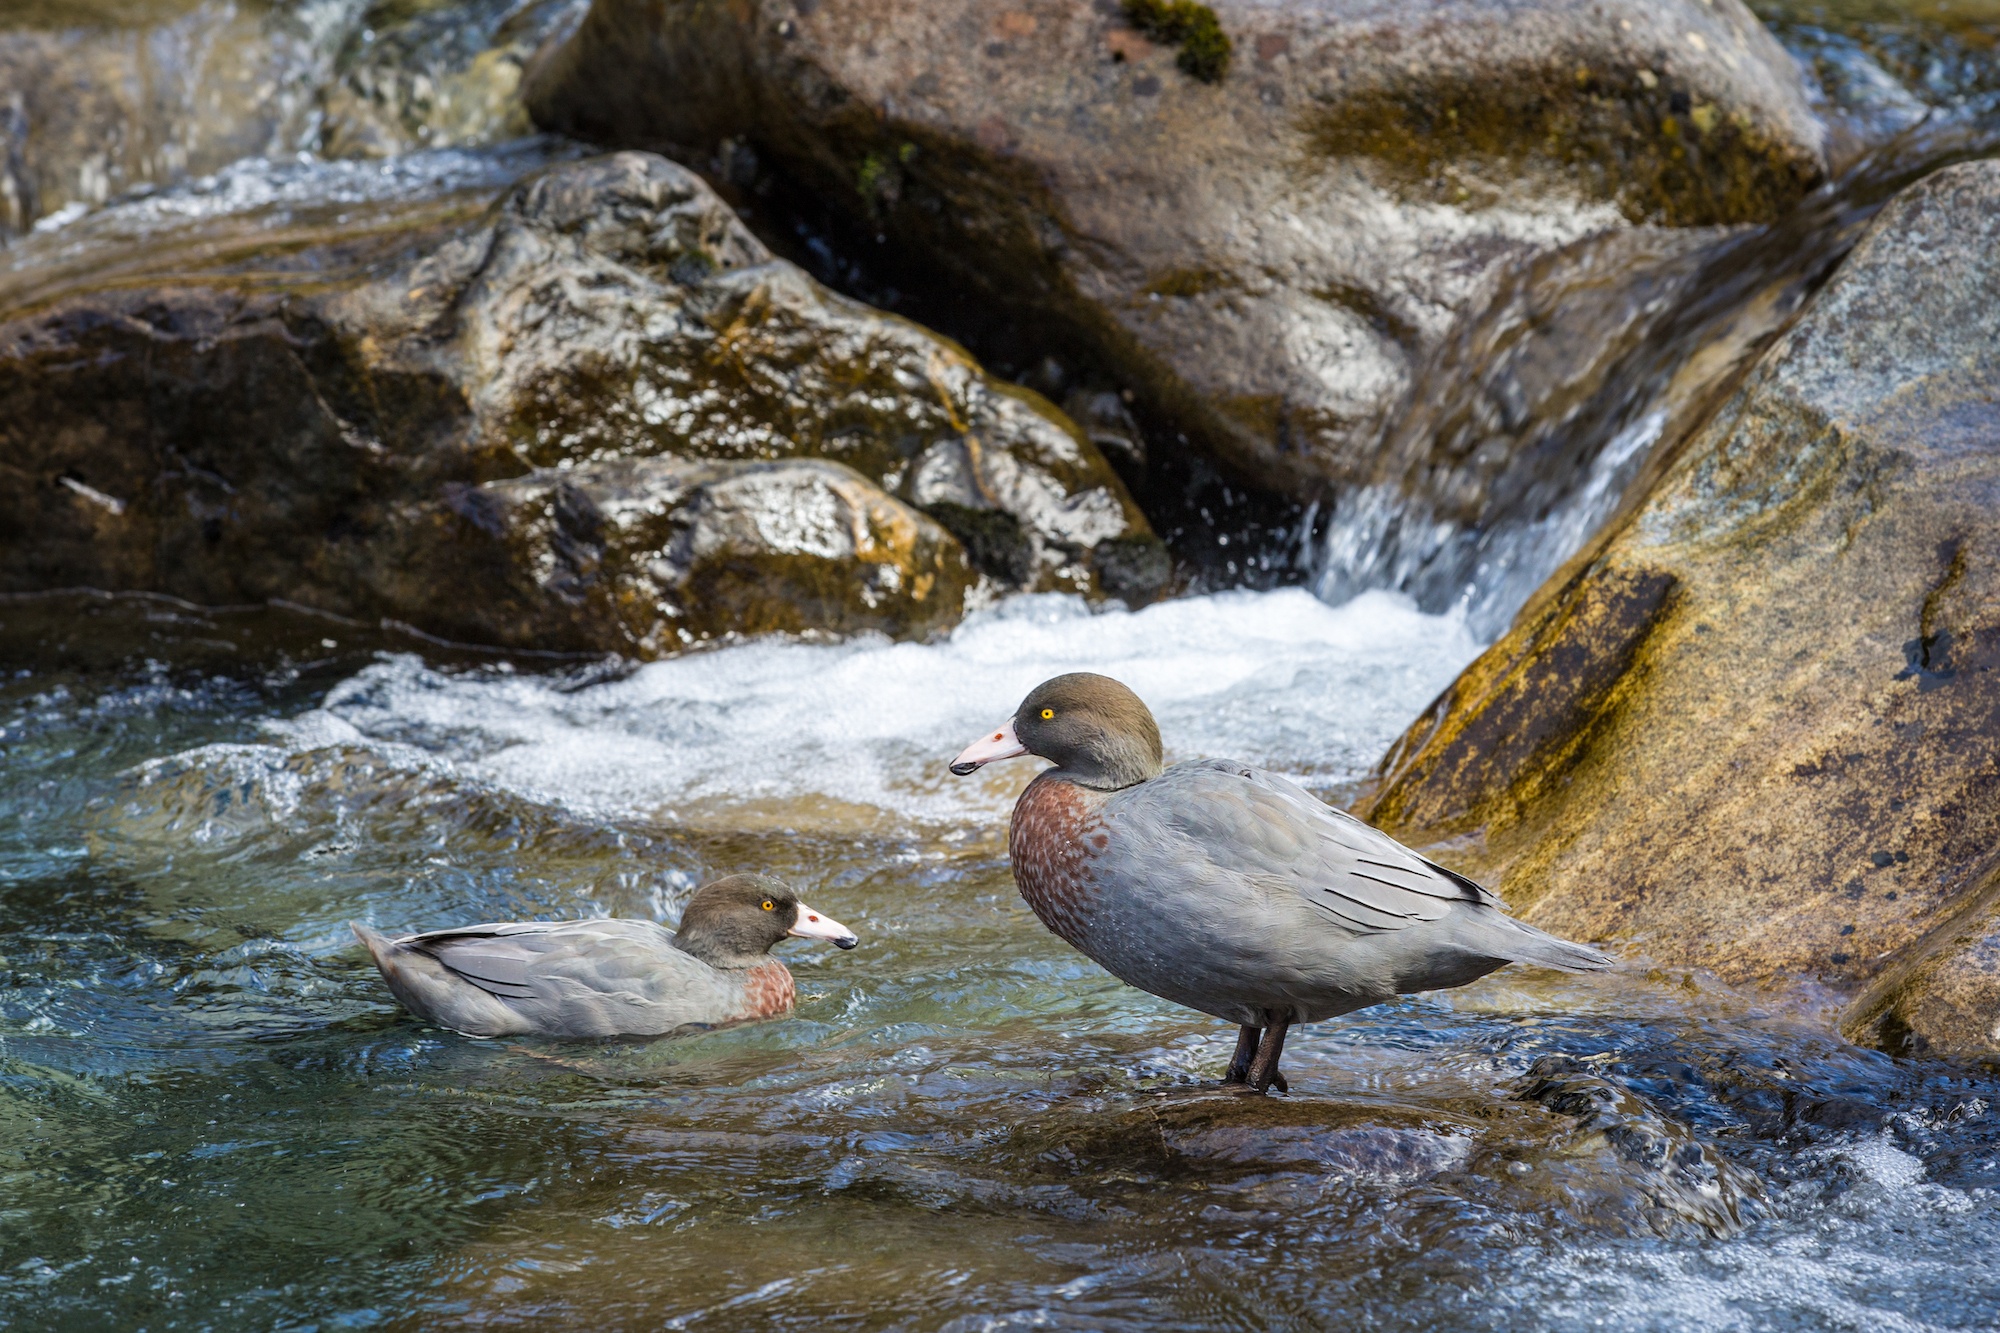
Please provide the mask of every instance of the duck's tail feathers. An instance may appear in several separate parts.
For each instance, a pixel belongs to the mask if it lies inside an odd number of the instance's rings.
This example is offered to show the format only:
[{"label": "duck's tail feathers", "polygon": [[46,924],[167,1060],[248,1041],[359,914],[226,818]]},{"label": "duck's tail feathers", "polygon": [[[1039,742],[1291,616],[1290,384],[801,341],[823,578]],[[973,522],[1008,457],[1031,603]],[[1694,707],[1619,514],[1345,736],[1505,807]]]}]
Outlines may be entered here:
[{"label": "duck's tail feathers", "polygon": [[1512,931],[1507,957],[1514,962],[1551,968],[1572,973],[1606,970],[1616,965],[1613,958],[1595,948],[1559,938],[1508,916],[1504,918]]},{"label": "duck's tail feathers", "polygon": [[393,945],[392,939],[361,923],[349,921],[348,925],[357,938],[369,951],[377,966],[386,973],[389,969],[389,958]]}]

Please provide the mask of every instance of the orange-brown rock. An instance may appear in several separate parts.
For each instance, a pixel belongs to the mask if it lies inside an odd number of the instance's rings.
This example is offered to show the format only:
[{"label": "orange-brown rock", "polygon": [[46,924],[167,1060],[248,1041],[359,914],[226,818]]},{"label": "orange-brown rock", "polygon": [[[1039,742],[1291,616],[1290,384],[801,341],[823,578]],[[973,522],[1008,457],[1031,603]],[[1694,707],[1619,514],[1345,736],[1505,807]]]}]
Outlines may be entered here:
[{"label": "orange-brown rock", "polygon": [[1706,967],[1739,982],[1803,976],[1856,996],[1847,1030],[1888,1046],[1986,1052],[2000,1043],[2000,523],[2000,164],[1985,162],[1940,170],[1891,201],[1834,279],[1627,519],[1554,579],[1503,638],[1471,666],[1386,757],[1366,813],[1385,827],[1492,877],[1531,921],[1574,938],[1619,940],[1660,963]]}]

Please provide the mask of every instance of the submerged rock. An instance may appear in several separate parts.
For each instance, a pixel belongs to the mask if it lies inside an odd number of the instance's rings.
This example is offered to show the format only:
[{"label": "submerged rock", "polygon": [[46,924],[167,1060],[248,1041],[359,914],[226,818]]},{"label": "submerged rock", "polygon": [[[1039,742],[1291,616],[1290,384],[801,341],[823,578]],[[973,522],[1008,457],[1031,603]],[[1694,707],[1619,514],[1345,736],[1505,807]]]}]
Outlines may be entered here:
[{"label": "submerged rock", "polygon": [[990,381],[961,350],[920,328],[832,294],[765,250],[698,178],[658,156],[627,154],[547,168],[498,200],[473,188],[368,208],[287,204],[274,216],[200,218],[158,243],[151,268],[128,258],[100,269],[86,241],[36,237],[50,253],[1,277],[0,335],[0,590],[77,585],[162,592],[212,606],[284,598],[341,615],[403,619],[432,634],[517,647],[656,654],[698,637],[739,630],[826,628],[920,634],[954,622],[978,566],[1004,585],[1150,596],[1165,577],[1143,559],[1159,545],[1092,444],[1046,402]]},{"label": "submerged rock", "polygon": [[732,6],[597,0],[574,37],[539,65],[526,94],[539,124],[612,142],[681,144],[691,153],[772,163],[788,187],[907,265],[917,282],[1079,349],[1204,451],[1260,484],[1314,496],[1328,483],[1371,480],[1381,431],[1427,359],[1509,267],[1603,230],[1644,222],[1679,226],[1766,221],[1796,201],[1821,173],[1820,135],[1789,59],[1737,0],[1467,1],[1425,7],[1223,0],[1212,8],[1233,51],[1226,68],[1186,72],[1179,51],[1147,39],[1112,0],[1089,6],[1033,0],[1002,7],[962,0],[752,0]]},{"label": "submerged rock", "polygon": [[1458,860],[1492,876],[1536,924],[1581,939],[1621,938],[1662,963],[1703,965],[1737,981],[1804,976],[1862,996],[1848,1015],[1848,1032],[1894,1047],[2000,1050],[2000,905],[1992,869],[2000,822],[2000,531],[1992,521],[2000,474],[2000,163],[1978,162],[1936,172],[1891,201],[1829,285],[1628,519],[1549,583],[1508,634],[1477,660],[1387,755],[1366,813],[1405,840],[1454,843]]},{"label": "submerged rock", "polygon": [[1608,1222],[1630,1218],[1663,1235],[1690,1224],[1715,1235],[1733,1234],[1742,1227],[1746,1206],[1763,1198],[1757,1176],[1735,1166],[1685,1124],[1658,1113],[1645,1099],[1598,1067],[1603,1062],[1548,1054],[1535,1060],[1517,1089],[1521,1100],[1536,1103],[1572,1123],[1553,1137],[1540,1162],[1541,1172],[1507,1170],[1527,1190],[1562,1196],[1566,1204]]}]

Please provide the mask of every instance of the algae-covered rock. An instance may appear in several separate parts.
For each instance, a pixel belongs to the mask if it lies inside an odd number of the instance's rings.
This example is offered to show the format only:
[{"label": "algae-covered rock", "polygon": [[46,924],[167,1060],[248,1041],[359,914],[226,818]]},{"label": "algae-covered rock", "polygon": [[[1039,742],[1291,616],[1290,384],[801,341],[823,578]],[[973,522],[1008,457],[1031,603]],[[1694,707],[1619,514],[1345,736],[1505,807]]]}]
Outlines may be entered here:
[{"label": "algae-covered rock", "polygon": [[1886,1043],[1974,1051],[1998,1048],[1994,854],[2000,835],[2000,471],[2000,163],[1940,170],[1891,201],[1833,280],[1627,521],[1563,572],[1388,754],[1367,813],[1399,836],[1433,844],[1489,876],[1538,924],[1575,937],[1621,939],[1661,962],[1706,966],[1735,981],[1801,976],[1861,995],[1848,1030]]},{"label": "algae-covered rock", "polygon": [[1820,135],[1790,61],[1738,0],[1466,0],[1417,6],[1358,0],[1232,0],[1141,9],[1212,12],[1230,51],[1226,67],[1182,68],[1190,38],[1158,45],[1132,25],[1129,5],[951,0],[747,0],[738,4],[597,0],[573,37],[539,64],[525,95],[540,125],[615,143],[679,143],[699,161],[755,155],[791,190],[974,320],[1014,321],[1135,390],[1154,419],[1252,480],[1304,494],[1370,477],[1379,434],[1422,363],[1510,266],[1611,227],[1762,222],[1788,208],[1821,174]]},{"label": "algae-covered rock", "polygon": [[[114,210],[70,235],[36,236],[1,277],[0,443],[0,590],[76,585],[161,592],[211,606],[283,598],[342,615],[403,619],[431,633],[511,646],[655,654],[715,632],[817,628],[923,633],[954,622],[973,577],[966,551],[1004,585],[1148,595],[1160,585],[1131,577],[1132,552],[1158,546],[1094,446],[1046,402],[991,382],[961,350],[916,326],[831,294],[767,252],[696,177],[660,157],[626,154],[543,169],[495,199],[491,185],[387,191],[388,203],[346,187],[315,205],[265,181],[271,207],[246,216],[200,216],[135,247]],[[380,167],[300,168],[321,184],[373,173],[420,176],[415,159]],[[953,528],[1001,534],[961,545]]]}]

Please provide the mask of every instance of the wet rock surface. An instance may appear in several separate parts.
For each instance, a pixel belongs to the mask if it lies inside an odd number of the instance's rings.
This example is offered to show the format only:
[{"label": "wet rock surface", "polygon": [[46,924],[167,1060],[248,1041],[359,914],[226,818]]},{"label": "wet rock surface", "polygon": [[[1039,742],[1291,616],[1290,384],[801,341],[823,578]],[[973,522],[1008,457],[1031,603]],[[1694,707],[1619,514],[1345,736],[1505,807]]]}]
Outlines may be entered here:
[{"label": "wet rock surface", "polygon": [[335,41],[323,28],[258,3],[195,3],[190,0],[111,0],[100,4],[0,6],[0,240],[25,231],[38,220],[73,206],[89,207],[136,186],[207,173],[241,157],[287,150],[309,135],[317,85],[330,69]]},{"label": "wet rock surface", "polygon": [[1893,200],[1825,290],[1628,521],[1556,579],[1508,635],[1469,668],[1387,756],[1369,813],[1404,838],[1449,844],[1461,861],[1493,876],[1536,923],[1583,938],[1618,938],[1659,961],[1699,964],[1736,980],[1805,976],[1858,996],[1847,1031],[1895,1049],[1995,1050],[1993,940],[2000,680],[1991,668],[2000,634],[2000,559],[1990,515],[2000,491],[2000,268],[1994,262],[2000,165],[1982,162],[1939,170]]},{"label": "wet rock surface", "polygon": [[543,640],[632,644],[644,655],[656,655],[688,640],[732,633],[827,631],[917,634],[948,627],[957,619],[973,574],[950,534],[846,466],[809,458],[766,462],[693,462],[674,458],[620,459],[453,491],[446,503],[490,540],[453,542],[456,563],[435,563],[425,571],[468,601],[461,636],[487,642],[509,642],[513,626],[561,611],[571,623]]},{"label": "wet rock surface", "polygon": [[918,327],[831,294],[765,250],[697,178],[659,157],[631,154],[548,167],[498,200],[480,179],[366,208],[290,202],[251,216],[196,218],[135,260],[118,246],[117,218],[93,220],[117,259],[100,269],[88,238],[36,237],[46,264],[18,246],[0,344],[1,583],[14,592],[70,585],[153,591],[216,605],[286,598],[341,615],[405,620],[432,634],[517,647],[655,655],[707,634],[760,629],[876,629],[915,635],[953,623],[978,570],[1004,585],[1152,596],[1168,574],[1157,543],[1093,444],[1042,399],[991,382],[962,350]]},{"label": "wet rock surface", "polygon": [[495,144],[532,132],[519,95],[524,71],[547,41],[581,13],[581,0],[36,0],[0,3],[0,240],[127,193],[201,177],[244,159],[285,157],[303,151],[335,157],[378,156],[418,149]]},{"label": "wet rock surface", "polygon": [[320,95],[319,148],[330,156],[382,156],[414,149],[482,145],[526,134],[533,130],[519,96],[523,73],[549,40],[579,18],[588,0],[377,0],[360,13],[335,61],[335,76]]},{"label": "wet rock surface", "polygon": [[995,6],[850,0],[727,7],[599,0],[571,40],[541,65],[526,94],[540,124],[611,142],[674,142],[700,162],[767,164],[880,253],[904,257],[918,284],[955,292],[973,318],[1030,323],[1138,393],[1148,414],[1245,478],[1298,495],[1371,476],[1380,433],[1422,362],[1481,301],[1495,276],[1552,248],[1634,222],[1717,224],[1767,220],[1795,201],[1820,173],[1819,137],[1789,60],[1739,3],[1460,5],[1437,8],[1224,4],[1213,7],[1236,52],[1219,83],[1187,75],[1172,48],[1145,39],[1116,4]]}]

